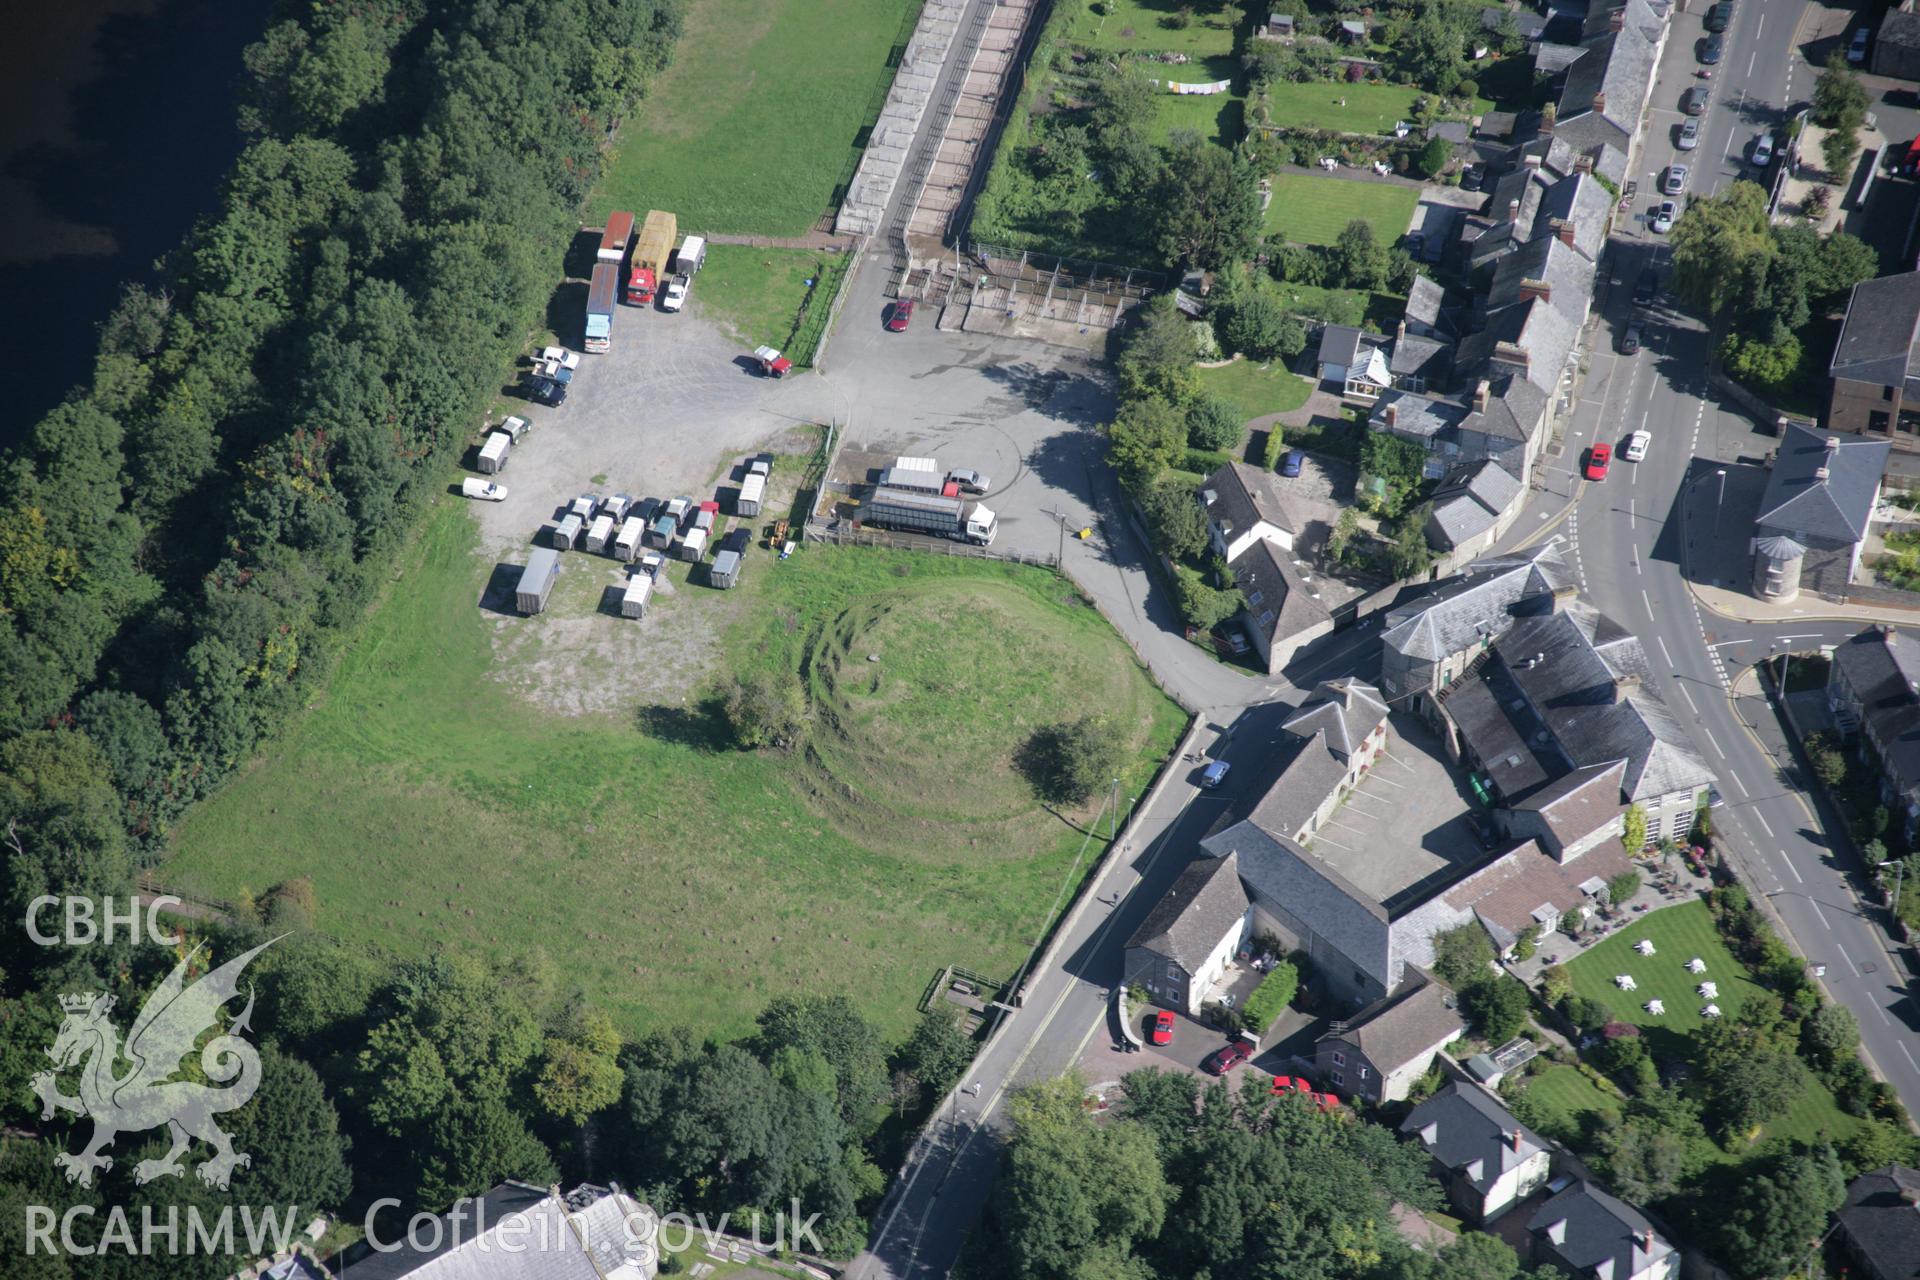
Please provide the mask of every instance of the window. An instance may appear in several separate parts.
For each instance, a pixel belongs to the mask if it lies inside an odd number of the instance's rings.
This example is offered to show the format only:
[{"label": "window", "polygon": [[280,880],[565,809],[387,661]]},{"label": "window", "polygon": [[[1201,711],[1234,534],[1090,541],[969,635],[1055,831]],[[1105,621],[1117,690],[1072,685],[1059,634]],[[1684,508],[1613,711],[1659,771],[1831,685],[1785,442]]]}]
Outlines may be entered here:
[{"label": "window", "polygon": [[1369,1068],[1364,1065],[1358,1066],[1358,1079],[1363,1082],[1369,1078]]},{"label": "window", "polygon": [[1167,967],[1167,978],[1171,981],[1178,981],[1181,975],[1180,967],[1175,963],[1170,962]]},{"label": "window", "polygon": [[1344,1054],[1338,1051],[1334,1051],[1331,1056],[1333,1064],[1337,1067],[1344,1067],[1346,1064],[1346,1059]]},{"label": "window", "polygon": [[1885,402],[1892,402],[1894,395],[1894,388],[1890,385],[1882,387],[1882,400]]},{"label": "window", "polygon": [[1891,417],[1886,411],[1869,411],[1868,418],[1868,431],[1883,434],[1891,433]]},{"label": "window", "polygon": [[1336,1070],[1330,1073],[1330,1080],[1335,1087],[1344,1086],[1344,1076],[1340,1071]]}]

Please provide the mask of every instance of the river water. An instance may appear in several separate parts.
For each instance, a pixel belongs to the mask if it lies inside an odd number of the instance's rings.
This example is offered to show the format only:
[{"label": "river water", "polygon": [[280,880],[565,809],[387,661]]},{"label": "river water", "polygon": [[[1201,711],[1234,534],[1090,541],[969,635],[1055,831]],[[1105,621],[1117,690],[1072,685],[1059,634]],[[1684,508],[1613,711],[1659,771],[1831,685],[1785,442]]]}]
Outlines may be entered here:
[{"label": "river water", "polygon": [[10,444],[90,372],[99,322],[110,312],[124,280],[153,281],[153,262],[177,244],[196,217],[214,208],[220,181],[241,146],[233,121],[241,52],[264,29],[271,5],[241,0],[14,0],[0,6],[0,321],[10,358],[7,394],[0,401],[0,447]]}]

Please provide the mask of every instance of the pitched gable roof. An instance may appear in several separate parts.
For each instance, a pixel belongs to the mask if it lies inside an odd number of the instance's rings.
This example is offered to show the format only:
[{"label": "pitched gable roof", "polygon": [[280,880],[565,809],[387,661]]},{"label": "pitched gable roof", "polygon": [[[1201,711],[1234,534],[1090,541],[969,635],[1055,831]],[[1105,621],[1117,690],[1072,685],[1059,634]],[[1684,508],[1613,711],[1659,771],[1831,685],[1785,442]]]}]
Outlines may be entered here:
[{"label": "pitched gable roof", "polygon": [[1473,913],[1502,951],[1514,945],[1529,927],[1543,928],[1582,905],[1586,896],[1580,886],[1594,878],[1606,879],[1632,869],[1632,862],[1617,842],[1595,849],[1569,863],[1561,863],[1544,852],[1536,842],[1529,839],[1440,895],[1453,908]]},{"label": "pitched gable roof", "polygon": [[1856,1249],[1870,1261],[1876,1275],[1906,1279],[1920,1276],[1920,1171],[1900,1165],[1892,1165],[1862,1174],[1848,1184],[1846,1200],[1835,1216]]},{"label": "pitched gable roof", "polygon": [[1580,1276],[1608,1275],[1613,1280],[1627,1280],[1675,1251],[1638,1210],[1583,1180],[1545,1202],[1528,1222],[1528,1231],[1569,1270]]},{"label": "pitched gable roof", "polygon": [[1453,991],[1437,981],[1429,980],[1414,983],[1357,1014],[1342,1032],[1329,1032],[1320,1039],[1337,1039],[1355,1045],[1380,1072],[1388,1074],[1414,1061],[1419,1055],[1464,1034],[1465,1024],[1455,1006]]},{"label": "pitched gable roof", "polygon": [[1310,737],[1317,732],[1325,730],[1327,746],[1342,756],[1350,756],[1364,740],[1389,714],[1379,690],[1356,678],[1322,681],[1315,689],[1311,698],[1282,723],[1282,729],[1302,737]]},{"label": "pitched gable roof", "polygon": [[1315,586],[1295,568],[1287,551],[1264,539],[1258,539],[1230,563],[1229,569],[1245,600],[1247,621],[1271,643],[1291,637],[1332,619],[1330,613],[1315,595]]},{"label": "pitched gable roof", "polygon": [[1858,282],[1852,291],[1843,328],[1830,365],[1830,376],[1884,386],[1903,386],[1915,361],[1916,348],[1920,348],[1920,272],[1908,272]]},{"label": "pitched gable roof", "polygon": [[1621,798],[1625,785],[1627,760],[1620,759],[1579,767],[1534,792],[1512,806],[1519,810],[1537,812],[1562,845],[1573,845],[1606,826],[1623,813],[1625,806]]},{"label": "pitched gable roof", "polygon": [[1284,732],[1279,739],[1283,749],[1294,751],[1273,782],[1255,804],[1249,816],[1250,821],[1274,835],[1292,839],[1346,778],[1346,766],[1330,748],[1328,728],[1323,724],[1309,724],[1307,734]]},{"label": "pitched gable roof", "polygon": [[1186,867],[1125,945],[1129,948],[1143,948],[1170,959],[1192,972],[1204,964],[1229,930],[1237,929],[1250,904],[1240,880],[1237,855],[1230,853],[1223,857],[1203,858]]},{"label": "pitched gable roof", "polygon": [[1861,541],[1866,535],[1891,447],[1891,442],[1828,434],[1794,423],[1788,425],[1770,474],[1757,521],[1762,531],[1784,533],[1803,544],[1810,539],[1843,545]]},{"label": "pitched gable roof", "polygon": [[1491,528],[1521,493],[1520,480],[1491,459],[1464,464],[1448,474],[1434,494],[1429,533],[1430,539],[1436,532],[1443,549],[1453,549]]},{"label": "pitched gable roof", "polygon": [[1859,700],[1861,717],[1867,723],[1883,766],[1904,793],[1920,786],[1920,641],[1909,634],[1875,627],[1854,635],[1836,647],[1832,656],[1836,669]]},{"label": "pitched gable roof", "polygon": [[1298,533],[1299,526],[1280,497],[1273,472],[1232,461],[1208,477],[1200,491],[1200,498],[1208,518],[1229,540],[1263,522],[1290,533]]},{"label": "pitched gable roof", "polygon": [[1477,1190],[1486,1191],[1503,1175],[1550,1148],[1547,1142],[1520,1122],[1484,1090],[1455,1081],[1413,1109],[1399,1128],[1402,1134],[1417,1137],[1426,1151],[1442,1166],[1459,1175]]},{"label": "pitched gable roof", "polygon": [[1513,617],[1550,608],[1554,592],[1571,588],[1571,578],[1557,536],[1527,551],[1477,560],[1416,599],[1389,610],[1382,635],[1384,645],[1403,655],[1421,661],[1436,661],[1511,626]]}]

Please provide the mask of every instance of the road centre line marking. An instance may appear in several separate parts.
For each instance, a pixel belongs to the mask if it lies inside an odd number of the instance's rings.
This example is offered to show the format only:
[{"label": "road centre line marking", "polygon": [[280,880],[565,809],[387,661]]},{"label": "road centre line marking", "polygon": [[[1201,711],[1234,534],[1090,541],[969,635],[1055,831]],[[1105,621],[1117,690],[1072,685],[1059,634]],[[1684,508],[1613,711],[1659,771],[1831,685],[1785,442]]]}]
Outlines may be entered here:
[{"label": "road centre line marking", "polygon": [[[1773,838],[1774,834],[1760,811],[1756,809],[1752,814],[1766,831],[1770,838]],[[1781,855],[1784,860],[1786,854],[1782,850]]]},{"label": "road centre line marking", "polygon": [[[1662,636],[1656,635],[1656,641],[1660,648],[1667,665],[1671,668],[1674,664],[1673,661]],[[1649,615],[1652,615],[1650,604],[1649,605]]]}]

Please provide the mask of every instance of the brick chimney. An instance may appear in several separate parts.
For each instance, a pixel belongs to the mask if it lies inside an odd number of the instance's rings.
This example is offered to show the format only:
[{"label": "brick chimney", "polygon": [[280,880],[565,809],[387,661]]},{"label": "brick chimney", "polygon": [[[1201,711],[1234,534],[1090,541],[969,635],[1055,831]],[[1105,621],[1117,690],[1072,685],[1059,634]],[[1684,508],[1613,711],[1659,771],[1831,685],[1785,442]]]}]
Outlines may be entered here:
[{"label": "brick chimney", "polygon": [[1607,94],[1603,91],[1596,91],[1593,95],[1591,109],[1592,113],[1597,115],[1604,114],[1607,103]]},{"label": "brick chimney", "polygon": [[1609,16],[1609,33],[1618,33],[1624,30],[1624,8],[1612,10]]},{"label": "brick chimney", "polygon": [[1390,404],[1385,407],[1384,416],[1385,425],[1389,428],[1393,428],[1397,423],[1397,404]]},{"label": "brick chimney", "polygon": [[1555,218],[1550,224],[1556,236],[1561,243],[1569,247],[1574,247],[1577,227],[1571,220]]},{"label": "brick chimney", "polygon": [[1517,1154],[1521,1150],[1522,1136],[1518,1129],[1507,1132],[1503,1135],[1511,1151]]},{"label": "brick chimney", "polygon": [[1827,466],[1823,465],[1815,469],[1814,475],[1814,479],[1819,482],[1824,482],[1830,478],[1830,470]]},{"label": "brick chimney", "polygon": [[1836,435],[1830,435],[1825,438],[1825,447],[1827,451],[1832,452],[1837,451],[1841,443],[1840,437]]},{"label": "brick chimney", "polygon": [[1520,200],[1516,198],[1510,200],[1508,210],[1507,218],[1509,222],[1517,222],[1519,216],[1520,206]]},{"label": "brick chimney", "polygon": [[1594,161],[1592,156],[1588,154],[1581,154],[1575,159],[1573,167],[1574,172],[1591,174],[1594,170]]},{"label": "brick chimney", "polygon": [[1407,336],[1408,326],[1404,316],[1398,323],[1396,331],[1396,340],[1400,341],[1404,341]]},{"label": "brick chimney", "polygon": [[1530,355],[1526,348],[1514,343],[1502,341],[1495,344],[1492,358],[1497,362],[1516,366],[1523,373],[1530,367]]},{"label": "brick chimney", "polygon": [[1523,278],[1518,286],[1518,301],[1525,302],[1534,300],[1551,301],[1551,284],[1541,279]]},{"label": "brick chimney", "polygon": [[1612,702],[1616,705],[1626,700],[1628,695],[1639,688],[1642,680],[1637,673],[1626,672],[1616,676],[1613,683],[1613,691]]},{"label": "brick chimney", "polygon": [[1483,413],[1487,412],[1490,395],[1490,381],[1483,379],[1476,385],[1472,399],[1472,407],[1474,412]]}]

